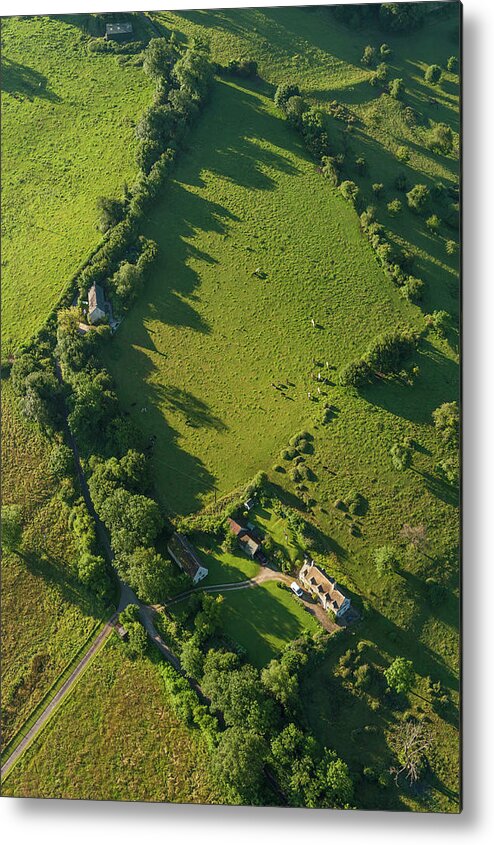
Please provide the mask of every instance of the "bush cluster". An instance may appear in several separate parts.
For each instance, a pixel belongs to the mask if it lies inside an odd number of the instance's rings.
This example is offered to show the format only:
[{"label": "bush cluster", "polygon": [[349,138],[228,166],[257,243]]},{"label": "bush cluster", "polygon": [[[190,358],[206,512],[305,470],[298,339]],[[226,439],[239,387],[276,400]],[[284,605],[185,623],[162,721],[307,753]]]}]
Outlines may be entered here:
[{"label": "bush cluster", "polygon": [[340,386],[352,386],[359,387],[364,385],[377,375],[393,375],[399,373],[402,363],[410,356],[417,346],[418,338],[417,333],[409,329],[397,329],[378,336],[361,358],[351,362],[339,371],[338,378]]}]

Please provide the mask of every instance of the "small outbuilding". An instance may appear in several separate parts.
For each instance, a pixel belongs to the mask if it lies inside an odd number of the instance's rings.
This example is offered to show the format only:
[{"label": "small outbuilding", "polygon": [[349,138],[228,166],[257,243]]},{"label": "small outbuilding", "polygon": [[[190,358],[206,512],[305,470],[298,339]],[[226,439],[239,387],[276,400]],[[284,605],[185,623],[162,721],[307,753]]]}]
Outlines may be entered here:
[{"label": "small outbuilding", "polygon": [[171,557],[177,564],[192,580],[195,585],[197,583],[208,575],[208,569],[202,564],[196,551],[191,543],[186,536],[175,532],[172,536],[168,545],[167,549]]},{"label": "small outbuilding", "polygon": [[100,285],[95,284],[89,289],[88,296],[88,319],[91,324],[95,324],[106,316],[105,308],[105,299],[103,290]]},{"label": "small outbuilding", "polygon": [[105,40],[124,41],[132,39],[133,31],[132,24],[128,22],[120,22],[116,23],[112,23],[106,24]]}]

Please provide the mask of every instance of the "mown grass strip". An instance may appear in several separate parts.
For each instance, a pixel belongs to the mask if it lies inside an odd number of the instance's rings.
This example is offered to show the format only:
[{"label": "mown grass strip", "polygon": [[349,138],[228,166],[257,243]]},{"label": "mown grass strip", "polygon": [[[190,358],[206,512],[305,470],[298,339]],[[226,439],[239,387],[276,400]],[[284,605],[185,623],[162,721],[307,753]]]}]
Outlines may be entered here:
[{"label": "mown grass strip", "polygon": [[[1,755],[1,764],[3,767],[16,749],[61,688],[83,655],[88,649],[93,641],[96,639],[106,622],[101,621],[95,625],[91,632],[73,655],[62,671],[53,682],[40,701],[33,710],[27,719],[3,749]],[[2,778],[4,781],[8,774]]]}]

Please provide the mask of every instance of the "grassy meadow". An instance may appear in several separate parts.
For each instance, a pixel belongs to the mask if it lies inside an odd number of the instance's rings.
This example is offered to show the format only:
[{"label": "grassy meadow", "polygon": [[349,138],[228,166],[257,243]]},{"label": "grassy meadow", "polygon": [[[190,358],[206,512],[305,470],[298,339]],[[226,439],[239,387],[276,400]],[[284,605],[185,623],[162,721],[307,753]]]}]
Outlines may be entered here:
[{"label": "grassy meadow", "polygon": [[[362,238],[354,209],[321,177],[291,128],[274,110],[271,91],[262,86],[220,81],[215,84],[208,107],[152,213],[145,234],[157,241],[161,252],[153,276],[107,350],[107,363],[115,378],[122,403],[145,432],[157,438],[153,454],[156,488],[169,513],[190,513],[217,493],[223,494],[249,480],[261,468],[269,468],[290,436],[314,416],[314,405],[307,393],[316,393],[314,357],[337,367],[360,352],[376,334],[396,324],[418,324],[420,311],[404,302],[377,264],[370,246]],[[260,267],[264,280],[253,274]]]},{"label": "grassy meadow", "polygon": [[208,771],[208,751],[198,733],[190,731],[172,712],[162,680],[155,665],[147,659],[130,660],[114,636],[99,653],[72,693],[55,713],[33,746],[26,751],[3,785],[3,794],[27,797],[177,802],[182,803],[217,803],[222,800]]},{"label": "grassy meadow", "polygon": [[47,471],[48,443],[35,429],[20,418],[9,383],[2,381],[2,492],[4,504],[15,504],[21,507],[24,527],[22,553],[4,553],[2,564],[2,731],[4,744],[10,740],[100,621],[104,609],[91,602],[78,583],[70,567],[76,552],[67,524],[68,510],[57,496],[55,486]]},{"label": "grassy meadow", "polygon": [[97,229],[96,202],[99,196],[120,196],[125,181],[131,182],[137,171],[133,158],[136,145],[133,126],[151,98],[152,86],[142,70],[131,63],[119,64],[115,55],[88,53],[87,15],[2,18],[2,209],[2,348],[6,355],[39,330],[65,290],[71,277],[102,236]]}]

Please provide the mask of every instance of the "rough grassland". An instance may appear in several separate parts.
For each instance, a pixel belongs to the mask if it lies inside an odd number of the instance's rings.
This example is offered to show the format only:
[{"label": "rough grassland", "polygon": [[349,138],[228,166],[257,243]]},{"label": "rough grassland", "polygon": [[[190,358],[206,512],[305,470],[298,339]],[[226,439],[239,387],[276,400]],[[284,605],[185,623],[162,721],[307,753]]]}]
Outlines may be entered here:
[{"label": "rough grassland", "polygon": [[4,794],[28,797],[177,802],[182,803],[217,803],[221,800],[208,773],[208,753],[197,731],[191,732],[174,716],[156,666],[144,659],[132,661],[124,654],[121,645],[112,640],[100,652],[73,692],[53,717],[36,742],[26,753],[3,785]]},{"label": "rough grassland", "polygon": [[5,554],[2,561],[2,673],[3,739],[5,744],[27,717],[99,621],[98,608],[92,606],[71,575],[70,568],[71,558],[75,552],[67,526],[67,511],[54,496],[54,487],[46,470],[47,444],[39,434],[19,418],[8,383],[2,383],[2,500],[4,504],[19,504],[22,509],[24,525],[23,555]]},{"label": "rough grassland", "polygon": [[[355,355],[372,337],[392,324],[417,321],[418,310],[404,303],[377,265],[370,247],[361,237],[355,212],[321,176],[302,150],[295,133],[276,113],[268,95],[258,87],[217,82],[201,122],[190,137],[189,152],[181,157],[171,185],[166,186],[144,233],[159,242],[159,262],[153,276],[108,349],[108,364],[116,379],[120,399],[146,432],[157,437],[154,453],[155,483],[165,506],[172,512],[193,512],[215,487],[222,493],[247,481],[261,468],[269,467],[290,435],[302,427],[313,410],[307,393],[317,391],[311,373],[313,356],[322,354],[336,367]],[[252,275],[257,268],[267,275],[264,280]],[[272,386],[284,384],[284,394]],[[311,328],[311,316],[319,325]]]},{"label": "rough grassland", "polygon": [[136,172],[134,161],[135,140],[133,126],[151,98],[152,87],[141,69],[132,65],[120,66],[112,55],[89,54],[81,16],[70,18],[43,17],[2,20],[2,289],[3,347],[7,350],[26,340],[41,327],[75,271],[98,241],[96,201],[100,195],[119,196],[125,180],[131,181]]}]

